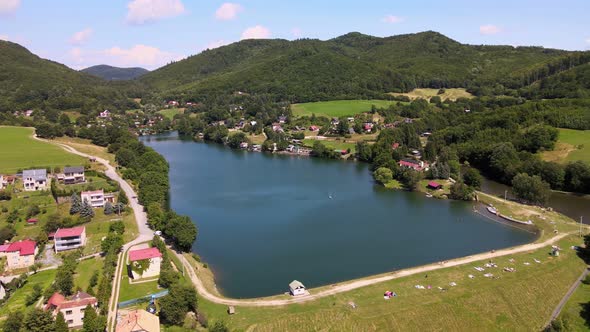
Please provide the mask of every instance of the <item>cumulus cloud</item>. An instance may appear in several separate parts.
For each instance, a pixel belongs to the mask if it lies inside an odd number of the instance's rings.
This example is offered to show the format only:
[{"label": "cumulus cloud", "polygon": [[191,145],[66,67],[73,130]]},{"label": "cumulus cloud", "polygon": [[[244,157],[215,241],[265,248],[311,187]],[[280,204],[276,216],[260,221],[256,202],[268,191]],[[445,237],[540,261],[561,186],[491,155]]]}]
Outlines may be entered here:
[{"label": "cumulus cloud", "polygon": [[0,0],[0,15],[8,15],[12,14],[19,8],[21,0]]},{"label": "cumulus cloud", "polygon": [[294,27],[296,28],[291,29],[291,34],[296,38],[300,38],[302,36],[302,32],[300,28]]},{"label": "cumulus cloud", "polygon": [[391,24],[400,23],[404,21],[405,20],[401,17],[393,15],[386,15],[382,20],[382,22]]},{"label": "cumulus cloud", "polygon": [[73,34],[69,41],[71,45],[81,45],[85,43],[91,36],[93,34],[93,30],[91,28],[87,28],[85,29],[77,32]]},{"label": "cumulus cloud", "polygon": [[243,7],[239,4],[235,3],[224,3],[216,10],[215,15],[215,17],[219,20],[231,20],[235,19],[240,12],[243,11]]},{"label": "cumulus cloud", "polygon": [[260,25],[256,25],[256,26],[248,28],[244,30],[241,36],[241,40],[248,39],[264,39],[268,38],[272,35],[271,34],[270,30]]},{"label": "cumulus cloud", "polygon": [[502,31],[500,27],[499,27],[495,25],[489,24],[487,25],[483,25],[479,27],[480,34],[487,35],[492,35],[500,33]]},{"label": "cumulus cloud", "polygon": [[138,44],[128,48],[123,48],[116,46],[108,49],[100,50],[86,50],[76,47],[69,50],[68,57],[74,68],[85,67],[98,64],[107,64],[122,67],[130,67],[139,66],[152,69],[162,66],[172,61],[177,61],[185,57],[171,52],[164,51],[152,46]]},{"label": "cumulus cloud", "polygon": [[128,5],[127,22],[133,24],[142,24],[154,22],[161,19],[173,17],[183,14],[185,12],[185,8],[181,0],[133,0]]}]

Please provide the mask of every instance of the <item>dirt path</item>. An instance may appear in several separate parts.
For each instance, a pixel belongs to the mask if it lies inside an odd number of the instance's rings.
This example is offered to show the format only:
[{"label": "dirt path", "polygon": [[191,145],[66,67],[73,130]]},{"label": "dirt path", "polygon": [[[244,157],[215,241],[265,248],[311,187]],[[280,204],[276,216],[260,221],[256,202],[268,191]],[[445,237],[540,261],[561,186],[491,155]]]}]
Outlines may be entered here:
[{"label": "dirt path", "polygon": [[571,234],[564,233],[540,243],[533,243],[511,248],[504,249],[493,252],[489,252],[468,256],[447,261],[443,264],[432,264],[391,272],[390,274],[356,280],[339,284],[327,289],[321,290],[315,294],[312,289],[310,295],[295,297],[288,299],[247,299],[241,300],[224,298],[211,293],[206,288],[203,283],[195,273],[194,269],[182,254],[176,253],[177,257],[180,259],[189,275],[199,294],[208,300],[218,304],[242,306],[279,306],[312,301],[321,298],[367,286],[387,281],[417,274],[423,274],[426,272],[457,266],[508,255],[536,250],[553,244]]}]

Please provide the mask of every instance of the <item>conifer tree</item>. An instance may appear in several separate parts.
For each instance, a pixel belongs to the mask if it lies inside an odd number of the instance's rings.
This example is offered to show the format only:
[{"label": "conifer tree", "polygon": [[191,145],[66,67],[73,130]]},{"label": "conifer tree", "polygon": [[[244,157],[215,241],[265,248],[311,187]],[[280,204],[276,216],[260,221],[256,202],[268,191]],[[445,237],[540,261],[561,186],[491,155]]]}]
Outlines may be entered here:
[{"label": "conifer tree", "polygon": [[107,215],[113,214],[114,211],[113,206],[110,202],[106,202],[105,206],[104,207],[104,214]]},{"label": "conifer tree", "polygon": [[82,203],[80,197],[76,194],[78,193],[74,192],[71,197],[71,202],[70,215],[76,214],[81,212],[82,207]]},{"label": "conifer tree", "polygon": [[80,216],[92,218],[94,215],[94,211],[92,207],[89,202],[85,199],[83,203],[82,202],[82,207],[80,211]]}]

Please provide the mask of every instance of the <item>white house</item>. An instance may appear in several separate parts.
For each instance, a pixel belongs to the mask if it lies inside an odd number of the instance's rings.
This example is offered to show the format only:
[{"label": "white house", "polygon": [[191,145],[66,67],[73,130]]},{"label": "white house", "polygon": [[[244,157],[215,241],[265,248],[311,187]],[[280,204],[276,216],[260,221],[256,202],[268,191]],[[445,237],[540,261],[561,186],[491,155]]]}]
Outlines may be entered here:
[{"label": "white house", "polygon": [[111,114],[112,113],[108,110],[104,110],[104,111],[99,113],[99,118],[105,119],[110,118]]},{"label": "white house", "polygon": [[[151,248],[135,250],[129,252],[129,269],[131,272],[132,279],[136,279],[154,277],[158,276],[160,273],[160,267],[162,260],[162,254],[157,248],[153,247]],[[138,267],[144,260],[149,264],[147,268],[140,272],[134,270],[134,267]]]},{"label": "white house", "polygon": [[0,300],[4,299],[6,296],[6,291],[4,286],[2,282],[0,282]]},{"label": "white house", "polygon": [[4,189],[6,187],[7,183],[7,182],[4,177],[4,176],[0,174],[0,190]]},{"label": "white house", "polygon": [[38,248],[35,241],[29,240],[24,240],[0,246],[0,256],[4,256],[7,257],[7,270],[12,270],[16,269],[25,268],[33,265],[35,261],[35,257],[38,252]]},{"label": "white house", "polygon": [[102,207],[105,205],[105,197],[104,192],[101,188],[101,190],[91,191],[83,191],[81,194],[81,198],[82,202],[87,201],[93,208]]},{"label": "white house", "polygon": [[48,184],[47,173],[45,169],[35,169],[33,170],[24,170],[22,175],[24,187],[25,191],[32,191],[45,190],[48,188]]},{"label": "white house", "polygon": [[49,299],[44,308],[45,311],[50,311],[54,317],[61,311],[69,328],[77,328],[82,327],[86,308],[89,304],[96,311],[98,307],[98,303],[97,298],[79,290],[76,294],[69,298],[66,298],[59,293],[54,293]]},{"label": "white house", "polygon": [[56,252],[67,250],[74,249],[81,247],[85,245],[86,238],[85,227],[80,225],[79,227],[69,228],[61,228],[56,231],[54,235],[54,247]]},{"label": "white house", "polygon": [[73,184],[85,182],[85,178],[84,167],[82,166],[76,166],[72,167],[64,167],[64,176],[63,178],[64,184]]},{"label": "white house", "polygon": [[296,280],[294,280],[289,284],[290,292],[293,296],[297,296],[304,295],[307,293],[305,286],[300,282]]}]

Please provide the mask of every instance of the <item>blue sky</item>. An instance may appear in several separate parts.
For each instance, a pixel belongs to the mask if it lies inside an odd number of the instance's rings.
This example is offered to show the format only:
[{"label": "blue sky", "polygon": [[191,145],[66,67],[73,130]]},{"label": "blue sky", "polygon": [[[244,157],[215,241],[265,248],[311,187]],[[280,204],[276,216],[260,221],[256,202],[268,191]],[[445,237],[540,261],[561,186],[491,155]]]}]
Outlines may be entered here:
[{"label": "blue sky", "polygon": [[152,69],[203,50],[248,38],[278,38],[293,39],[302,37],[328,39],[353,31],[378,36],[386,36],[432,30],[440,32],[462,43],[483,44],[531,45],[576,50],[590,50],[590,21],[587,17],[590,7],[589,0],[512,0],[480,1],[476,0],[418,1],[376,0],[354,1],[317,1],[305,0],[291,1],[233,0],[231,2],[200,0],[0,0],[0,38],[21,44],[40,56],[62,63],[76,69],[103,63],[118,66],[139,66]]}]

